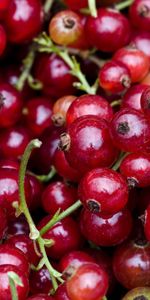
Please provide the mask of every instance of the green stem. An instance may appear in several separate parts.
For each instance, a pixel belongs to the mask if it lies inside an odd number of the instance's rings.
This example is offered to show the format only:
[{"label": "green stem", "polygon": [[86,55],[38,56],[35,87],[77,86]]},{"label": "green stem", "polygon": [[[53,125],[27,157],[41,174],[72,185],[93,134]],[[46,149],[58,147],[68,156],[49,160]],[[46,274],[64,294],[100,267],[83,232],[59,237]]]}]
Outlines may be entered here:
[{"label": "green stem", "polygon": [[111,107],[115,107],[119,105],[121,105],[122,100],[116,100],[112,102],[111,102],[110,106],[111,104]]},{"label": "green stem", "polygon": [[25,83],[29,76],[34,62],[35,56],[35,49],[36,48],[32,47],[27,56],[24,60],[23,63],[23,71],[20,76],[16,84],[16,88],[20,91],[22,91],[23,87],[24,87]]},{"label": "green stem", "polygon": [[29,211],[26,201],[25,194],[24,181],[27,167],[28,161],[32,151],[34,148],[38,148],[40,147],[42,143],[37,139],[35,139],[30,142],[26,148],[24,153],[22,157],[19,172],[19,187],[20,205],[20,210],[25,216],[28,222],[30,230],[30,238],[34,240],[36,240],[37,239],[39,235],[39,231],[37,230],[32,218]]},{"label": "green stem", "polygon": [[47,183],[48,182],[56,175],[56,170],[52,165],[50,172],[46,175],[35,175],[34,173],[34,175],[39,181]]},{"label": "green stem", "polygon": [[112,170],[117,171],[119,168],[122,161],[128,154],[128,153],[121,152],[119,157],[116,163],[113,165]]},{"label": "green stem", "polygon": [[124,1],[115,5],[115,8],[118,10],[122,10],[128,7],[132,4],[134,0],[127,0],[125,1]]},{"label": "green stem", "polygon": [[92,16],[96,18],[97,16],[96,2],[95,0],[88,0],[88,4],[91,15]]},{"label": "green stem", "polygon": [[45,14],[46,16],[49,12],[53,4],[54,0],[46,0],[43,8]]},{"label": "green stem", "polygon": [[12,278],[10,276],[9,278],[9,282],[11,293],[12,300],[18,300],[18,298],[16,286]]},{"label": "green stem", "polygon": [[40,234],[43,235],[58,222],[60,221],[71,214],[80,207],[81,207],[82,204],[80,200],[79,200],[74,203],[74,204],[64,211],[56,216],[54,214],[54,217],[40,230]]}]

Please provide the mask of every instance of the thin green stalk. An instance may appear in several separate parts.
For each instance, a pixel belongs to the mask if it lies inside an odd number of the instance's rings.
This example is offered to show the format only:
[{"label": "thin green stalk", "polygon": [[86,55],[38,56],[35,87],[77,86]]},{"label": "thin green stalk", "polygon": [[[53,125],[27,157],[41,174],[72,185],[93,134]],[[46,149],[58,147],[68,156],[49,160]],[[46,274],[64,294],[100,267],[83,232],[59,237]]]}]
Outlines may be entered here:
[{"label": "thin green stalk", "polygon": [[40,230],[40,234],[43,235],[58,222],[60,221],[71,214],[80,207],[82,206],[82,204],[80,200],[79,200],[74,203],[74,204],[64,211],[62,213],[54,215],[54,217]]},{"label": "thin green stalk", "polygon": [[35,175],[34,173],[34,175],[39,181],[44,182],[45,182],[45,183],[50,181],[56,174],[57,173],[55,168],[52,166],[50,172],[46,175]]},{"label": "thin green stalk", "polygon": [[121,152],[121,153],[116,163],[113,165],[112,170],[117,171],[119,168],[122,161],[127,155],[128,153]]},{"label": "thin green stalk", "polygon": [[43,8],[45,16],[46,15],[49,13],[49,12],[54,2],[54,0],[46,0]]},{"label": "thin green stalk", "polygon": [[122,10],[128,7],[132,4],[134,0],[126,0],[122,2],[115,5],[115,8],[118,10]]},{"label": "thin green stalk", "polygon": [[110,106],[111,104],[111,107],[115,107],[121,105],[122,100],[116,100],[112,102],[111,102]]},{"label": "thin green stalk", "polygon": [[96,2],[95,0],[88,0],[88,4],[91,15],[92,16],[96,18],[97,16]]},{"label": "thin green stalk", "polygon": [[7,273],[8,275],[9,282],[11,293],[12,300],[18,300],[18,295],[16,285],[21,286],[23,286],[22,282],[19,276],[14,272],[11,271]]},{"label": "thin green stalk", "polygon": [[35,56],[35,47],[31,47],[31,48],[27,56],[23,61],[23,70],[16,84],[16,89],[19,89],[17,90],[22,91],[23,87],[24,87],[25,83],[29,76],[34,62]]}]

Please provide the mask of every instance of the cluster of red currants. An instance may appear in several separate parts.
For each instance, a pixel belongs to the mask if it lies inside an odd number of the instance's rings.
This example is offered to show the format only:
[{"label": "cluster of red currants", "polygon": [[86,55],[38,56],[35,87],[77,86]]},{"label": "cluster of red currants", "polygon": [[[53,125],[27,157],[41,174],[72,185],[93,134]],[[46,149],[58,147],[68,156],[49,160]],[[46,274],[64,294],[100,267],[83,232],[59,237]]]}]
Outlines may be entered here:
[{"label": "cluster of red currants", "polygon": [[0,300],[8,300],[150,300],[150,294],[150,0],[0,0],[0,156]]}]

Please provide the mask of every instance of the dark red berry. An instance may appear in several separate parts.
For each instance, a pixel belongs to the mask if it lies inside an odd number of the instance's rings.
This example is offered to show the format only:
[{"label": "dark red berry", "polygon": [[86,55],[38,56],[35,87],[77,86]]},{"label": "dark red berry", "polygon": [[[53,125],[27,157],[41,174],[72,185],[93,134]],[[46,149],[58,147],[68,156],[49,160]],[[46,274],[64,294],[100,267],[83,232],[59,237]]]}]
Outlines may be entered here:
[{"label": "dark red berry", "polygon": [[37,294],[33,296],[32,296],[26,299],[29,300],[52,300],[55,299],[51,297],[53,296],[49,296],[46,294]]},{"label": "dark red berry", "polygon": [[55,294],[55,298],[53,299],[58,300],[70,300],[70,299],[67,293],[66,283],[62,284],[58,287],[58,288]]},{"label": "dark red berry", "polygon": [[94,169],[87,173],[80,182],[79,189],[79,198],[83,203],[90,211],[94,213],[111,214],[117,213],[119,211],[124,208],[127,203],[128,199],[128,190],[127,185],[123,177],[118,173],[112,170],[108,169],[104,169]]},{"label": "dark red berry", "polygon": [[142,112],[141,103],[141,96],[144,91],[145,91],[147,86],[143,84],[136,84],[138,85],[133,85],[133,86],[129,88],[123,97],[121,104],[121,108],[134,109],[140,112]]},{"label": "dark red berry", "polygon": [[30,281],[29,279],[30,285],[30,289],[32,294],[40,293],[44,293],[48,294],[52,288],[52,284],[50,276],[48,269],[45,266],[40,269],[41,270],[34,271],[32,270],[30,274]]},{"label": "dark red berry", "polygon": [[85,252],[83,251],[73,251],[71,252],[70,252],[63,257],[62,258],[60,261],[59,266],[61,272],[65,272],[67,275],[67,270],[69,271],[70,268],[75,269],[76,269],[80,266],[86,263],[91,262],[95,262],[94,258]]},{"label": "dark red berry", "polygon": [[7,230],[8,224],[6,214],[4,210],[0,207],[0,240],[2,240],[5,236]]},{"label": "dark red berry", "polygon": [[143,92],[141,96],[141,106],[144,113],[147,119],[150,120],[150,87],[147,87]]},{"label": "dark red berry", "polygon": [[[6,45],[7,39],[5,30],[3,26],[1,24],[0,27],[0,57],[2,55],[6,47]],[[0,14],[1,12],[1,7],[0,9]]]},{"label": "dark red berry", "polygon": [[144,226],[145,235],[147,240],[150,241],[150,202],[146,210],[145,211]]},{"label": "dark red berry", "polygon": [[138,29],[141,30],[145,30],[150,31],[150,4],[149,0],[135,0],[131,5],[129,10],[130,20],[133,25],[134,26]]},{"label": "dark red berry", "polygon": [[142,31],[144,32],[137,32],[131,40],[131,45],[136,48],[140,50],[146,55],[149,57],[149,61],[150,59],[150,32]]}]

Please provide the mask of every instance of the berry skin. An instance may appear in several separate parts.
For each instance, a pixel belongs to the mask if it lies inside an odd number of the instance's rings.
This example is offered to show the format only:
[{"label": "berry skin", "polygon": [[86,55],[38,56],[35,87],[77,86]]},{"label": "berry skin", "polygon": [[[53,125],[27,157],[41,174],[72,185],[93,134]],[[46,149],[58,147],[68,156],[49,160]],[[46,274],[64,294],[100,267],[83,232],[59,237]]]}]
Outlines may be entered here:
[{"label": "berry skin", "polygon": [[[6,33],[2,25],[0,25],[0,57],[2,55],[6,47],[7,38]],[[0,12],[1,14],[1,10]]]},{"label": "berry skin", "polygon": [[8,237],[14,236],[15,235],[24,234],[28,236],[29,236],[29,226],[24,216],[22,215],[21,214],[18,218],[14,218],[10,220],[9,219],[8,228]]},{"label": "berry skin", "polygon": [[83,33],[83,28],[80,15],[70,10],[63,10],[65,11],[58,12],[51,20],[49,26],[49,34],[51,38],[56,44],[66,46],[76,42],[80,37]]},{"label": "berry skin", "polygon": [[29,278],[30,285],[30,289],[32,294],[41,293],[43,293],[48,294],[49,292],[52,288],[52,284],[49,272],[45,266],[40,269],[41,270],[34,271],[32,270],[30,274],[30,280]]},{"label": "berry skin", "polygon": [[120,167],[120,171],[123,176],[127,179],[128,185],[132,187],[136,186],[141,187],[145,187],[150,185],[150,154],[144,153],[133,153],[126,156],[121,163]]},{"label": "berry skin", "polygon": [[115,252],[113,260],[113,267],[114,273],[117,279],[125,288],[130,289],[138,287],[146,286],[150,286],[150,244],[144,241],[139,240],[135,241],[131,241],[127,242],[119,247]]},{"label": "berry skin", "polygon": [[131,5],[129,10],[130,20],[133,25],[134,26],[138,29],[141,30],[150,31],[150,4],[149,0],[135,0]]},{"label": "berry skin", "polygon": [[94,169],[89,172],[85,174],[79,185],[79,197],[82,202],[91,212],[96,213],[108,214],[108,215],[116,213],[124,208],[127,203],[128,199],[128,190],[127,185],[123,177],[118,173],[112,170],[108,169]]},{"label": "berry skin", "polygon": [[[46,249],[48,256],[55,259],[59,259],[64,256],[67,252],[78,249],[82,246],[83,242],[83,238],[81,235],[78,225],[71,217],[68,217],[57,223],[43,235],[43,238],[48,239],[52,239],[54,243],[52,246]],[[50,219],[48,215],[47,217],[43,218],[38,227],[40,229],[45,226]]]},{"label": "berry skin", "polygon": [[42,24],[43,15],[42,8],[41,4],[39,0],[11,0],[7,10],[6,13],[5,20],[5,24],[7,31],[9,41],[10,41],[14,43],[22,43],[32,39],[36,34],[38,34],[41,28]]},{"label": "berry skin", "polygon": [[113,52],[124,46],[129,42],[130,34],[130,26],[127,18],[123,16],[120,12],[116,11],[117,10],[110,9],[100,8],[102,9],[98,9],[98,16],[95,18],[91,16],[88,17],[86,25],[86,33],[90,41],[91,45],[95,47],[99,50],[107,52]]},{"label": "berry skin", "polygon": [[86,263],[78,268],[67,281],[66,285],[67,287],[67,292],[71,300],[97,300],[102,298],[106,294],[108,287],[108,277],[106,272],[96,264],[92,263]]},{"label": "berry skin", "polygon": [[52,120],[55,126],[63,126],[66,122],[66,115],[69,108],[71,104],[76,98],[75,96],[67,95],[69,96],[65,96],[60,98],[54,103],[53,107],[53,111]]},{"label": "berry skin", "polygon": [[108,121],[112,118],[113,114],[113,111],[110,105],[107,100],[98,95],[83,95],[75,99],[68,109],[66,118],[67,126],[71,124],[73,122],[78,118],[82,116],[89,115],[89,114],[94,116],[94,115],[104,119]]},{"label": "berry skin", "polygon": [[69,8],[71,8],[73,10],[81,10],[79,9],[87,7],[88,3],[88,1],[86,0],[75,0],[77,1],[71,0],[65,0],[65,2]]},{"label": "berry skin", "polygon": [[150,288],[148,287],[139,287],[134,289],[133,289],[130,291],[124,296],[122,300],[149,300],[150,298]]},{"label": "berry skin", "polygon": [[[79,181],[81,176],[80,172],[76,170],[71,167],[66,159],[64,152],[58,149],[55,152],[54,159],[54,163],[53,161],[54,166],[57,171],[57,173],[65,179],[72,182],[77,182]],[[61,165],[60,163],[61,160]]]},{"label": "berry skin", "polygon": [[60,285],[59,286],[55,294],[55,298],[53,299],[58,300],[70,300],[69,296],[68,296],[66,287],[66,283]]},{"label": "berry skin", "polygon": [[10,0],[1,0],[0,3],[0,12],[4,12],[8,7]]},{"label": "berry skin", "polygon": [[0,221],[1,219],[0,224],[0,240],[2,240],[5,236],[7,230],[8,224],[5,211],[0,207]]},{"label": "berry skin", "polygon": [[0,127],[2,128],[6,128],[15,125],[20,118],[21,116],[22,104],[22,100],[18,91],[13,87],[9,84],[5,83],[1,83],[0,86]]},{"label": "berry skin", "polygon": [[105,120],[101,119],[97,116],[87,115],[76,119],[68,128],[68,131],[60,136],[60,142],[59,147],[65,151],[65,155],[68,162],[69,162],[70,166],[80,171],[81,175],[92,169],[96,167],[107,167],[111,165],[117,157],[118,153],[116,149],[113,145],[109,133],[108,128],[108,124]]},{"label": "berry skin", "polygon": [[56,181],[54,182],[49,184],[44,191],[42,195],[42,205],[45,211],[50,214],[55,214],[58,210],[59,208],[61,211],[65,210],[73,204],[77,199],[77,193],[76,189],[68,186],[62,182],[58,181]]},{"label": "berry skin", "polygon": [[67,270],[69,270],[71,268],[76,269],[82,265],[86,263],[93,262],[95,262],[94,258],[85,252],[81,251],[73,251],[71,252],[70,252],[63,257],[62,258],[60,261],[59,265],[60,271],[67,275]]},{"label": "berry skin", "polygon": [[149,69],[149,58],[141,51],[135,48],[121,48],[115,53],[113,59],[124,64],[129,70],[130,71],[132,83],[140,82],[148,73]]},{"label": "berry skin", "polygon": [[25,300],[27,297],[29,289],[29,283],[27,278],[25,274],[20,270],[16,267],[11,265],[2,265],[4,266],[0,266],[0,292],[1,300],[12,300],[11,292],[9,282],[8,272],[13,272],[17,274],[22,282],[22,286],[20,286],[16,285],[18,297],[18,300]]},{"label": "berry skin", "polygon": [[147,86],[143,84],[136,84],[129,88],[123,97],[121,105],[122,110],[123,109],[134,109],[140,112],[142,112],[141,101],[141,96],[144,91],[145,91]]},{"label": "berry skin", "polygon": [[115,93],[119,93],[124,91],[131,86],[131,77],[130,72],[126,66],[121,63],[115,61],[111,61],[106,63],[105,64],[100,70],[99,75],[99,82],[101,87],[108,92]]},{"label": "berry skin", "polygon": [[39,57],[38,58],[35,64],[35,78],[36,78],[42,82],[43,86],[43,90],[44,94],[45,94],[52,97],[52,98],[57,99],[60,97],[66,96],[66,95],[75,93],[74,92],[73,84],[74,80],[74,77],[69,73],[70,71],[69,67],[66,65],[64,61],[55,54],[44,54]]},{"label": "berry skin", "polygon": [[26,105],[24,109],[25,113],[25,119],[27,126],[31,131],[33,135],[37,136],[41,135],[44,130],[49,127],[52,126],[52,122],[51,120],[53,103],[52,103],[51,99],[46,98],[42,97],[37,97],[39,98],[34,98],[29,100]]},{"label": "berry skin", "polygon": [[147,121],[143,115],[143,114],[135,110],[127,109],[123,109],[116,113],[111,121],[109,129],[110,129],[110,134],[115,145],[120,149],[124,151],[130,152],[134,152],[138,151],[145,150],[145,148],[150,142],[150,127]]},{"label": "berry skin", "polygon": [[144,32],[139,32],[134,35],[130,43],[131,45],[132,46],[142,51],[143,53],[149,57],[149,61],[150,59],[150,32],[142,31]]},{"label": "berry skin", "polygon": [[107,246],[107,247],[116,245],[122,243],[129,235],[132,229],[132,219],[130,211],[126,209],[119,212],[113,215],[109,216],[104,216],[106,215],[99,216],[93,213],[86,209],[87,210],[83,210],[81,215],[80,222],[81,231],[86,238],[86,239],[91,241],[95,244],[99,246]]},{"label": "berry skin", "polygon": [[150,202],[146,210],[145,211],[144,227],[144,229],[145,235],[147,240],[150,241]]},{"label": "berry skin", "polygon": [[27,300],[51,300],[55,299],[53,298],[52,297],[45,294],[37,294],[31,297],[27,298]]},{"label": "berry skin", "polygon": [[147,87],[143,92],[141,96],[141,106],[146,118],[150,121],[150,87]]}]

